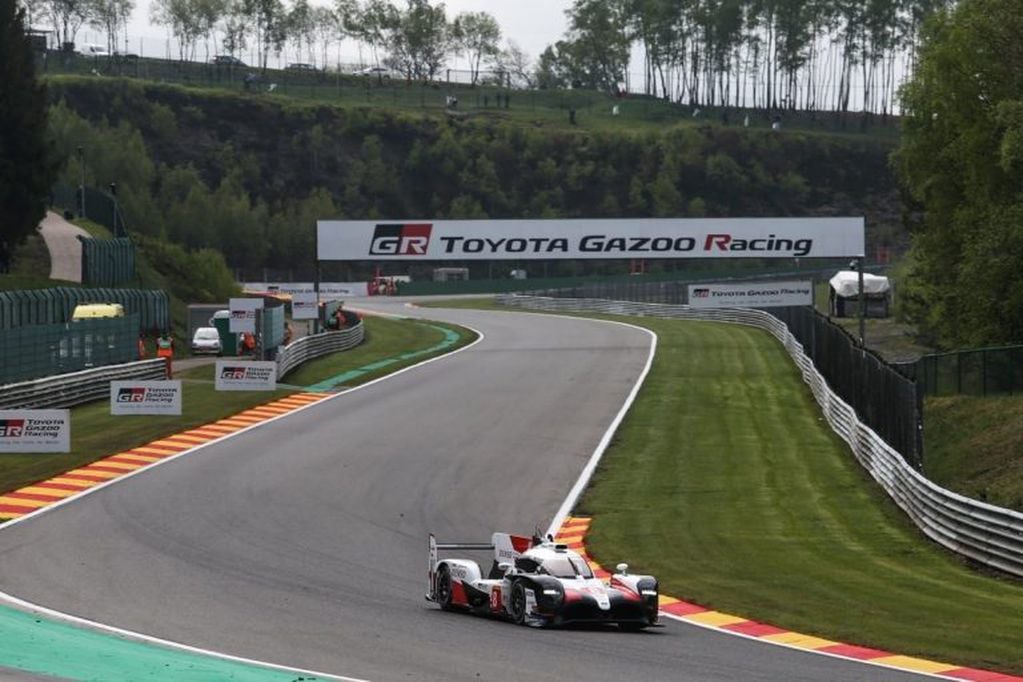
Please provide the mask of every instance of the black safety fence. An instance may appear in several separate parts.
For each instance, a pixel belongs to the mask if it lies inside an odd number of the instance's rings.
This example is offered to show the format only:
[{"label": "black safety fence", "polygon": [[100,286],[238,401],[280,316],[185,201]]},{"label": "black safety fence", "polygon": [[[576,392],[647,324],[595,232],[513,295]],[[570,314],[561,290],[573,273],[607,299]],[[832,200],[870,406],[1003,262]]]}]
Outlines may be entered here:
[{"label": "black safety fence", "polygon": [[774,308],[767,311],[784,322],[835,393],[853,407],[860,419],[917,468],[922,468],[922,396],[916,382],[874,353],[860,346],[845,329],[808,307]]},{"label": "black safety fence", "polygon": [[0,386],[43,377],[80,371],[86,369],[136,360],[139,316],[134,314],[118,318],[91,319],[61,324],[41,324],[0,330]]},{"label": "black safety fence", "polygon": [[0,291],[0,330],[12,329],[29,326],[54,324],[70,322],[76,305],[92,303],[113,303],[122,305],[125,313],[137,321],[135,333],[160,331],[170,328],[170,304],[168,295],[165,291],[131,289],[54,287],[49,289]]},{"label": "black safety fence", "polygon": [[84,188],[84,197],[82,188],[71,185],[65,182],[58,182],[51,188],[50,199],[51,206],[61,209],[68,215],[85,218],[107,228],[115,238],[127,236],[126,227],[116,197],[110,193],[88,186]]},{"label": "black safety fence", "polygon": [[[861,347],[849,333],[823,315],[808,307],[772,308],[766,311],[784,322],[836,394],[851,406],[863,421],[917,469],[922,468],[922,393],[917,390],[917,383],[870,351]],[[601,298],[648,303],[683,304],[688,283],[659,282],[576,287],[567,289],[532,292],[538,295],[565,298]]]},{"label": "black safety fence", "polygon": [[131,282],[136,277],[135,246],[128,238],[109,239],[105,240],[79,237],[82,247],[82,284],[87,286],[102,287],[113,287]]},{"label": "black safety fence", "polygon": [[929,396],[970,395],[980,396],[995,395],[1012,395],[1023,392],[1023,346],[1011,346],[975,349],[923,356],[915,362],[899,366],[901,371],[917,382],[922,394]]}]

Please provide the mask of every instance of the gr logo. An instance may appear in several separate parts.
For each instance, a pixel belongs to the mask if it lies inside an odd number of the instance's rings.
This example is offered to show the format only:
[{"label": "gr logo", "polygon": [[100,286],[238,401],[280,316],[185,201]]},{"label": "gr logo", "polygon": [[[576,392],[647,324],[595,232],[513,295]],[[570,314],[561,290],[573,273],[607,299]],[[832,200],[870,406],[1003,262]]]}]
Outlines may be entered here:
[{"label": "gr logo", "polygon": [[699,298],[710,298],[710,289],[706,288],[698,288],[693,291],[694,297]]},{"label": "gr logo", "polygon": [[224,367],[221,373],[221,378],[228,380],[242,380],[246,378],[246,368],[242,367]]},{"label": "gr logo", "polygon": [[119,403],[140,403],[145,402],[146,394],[146,388],[136,387],[134,388],[122,388],[118,390],[117,401]]},{"label": "gr logo", "polygon": [[0,420],[0,437],[8,437],[17,438],[22,436],[24,432],[24,426],[25,420],[21,419],[9,419],[5,420]]},{"label": "gr logo", "polygon": [[432,224],[378,224],[375,229],[369,252],[370,255],[395,256],[426,256],[432,231]]}]

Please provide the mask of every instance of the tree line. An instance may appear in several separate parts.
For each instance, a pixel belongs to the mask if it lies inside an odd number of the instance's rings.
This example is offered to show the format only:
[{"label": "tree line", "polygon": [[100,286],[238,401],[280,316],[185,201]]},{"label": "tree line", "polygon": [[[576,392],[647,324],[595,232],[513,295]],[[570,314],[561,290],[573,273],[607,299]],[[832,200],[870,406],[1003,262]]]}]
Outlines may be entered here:
[{"label": "tree line", "polygon": [[[336,0],[330,5],[313,5],[304,0],[206,0],[155,0],[150,7],[150,21],[168,29],[176,39],[180,60],[195,60],[201,52],[206,61],[216,54],[236,57],[250,48],[255,52],[258,66],[265,69],[271,55],[326,68],[332,64],[333,50],[350,41],[368,49],[373,64],[384,66],[409,79],[432,81],[451,56],[462,56],[469,65],[472,85],[488,70],[501,72],[507,79],[531,80],[530,57],[511,40],[502,45],[502,32],[497,20],[487,12],[461,12],[449,20],[443,3],[434,5],[428,0],[405,0],[400,6],[386,0]],[[121,31],[135,7],[135,0],[21,0],[31,20],[48,22],[55,29],[60,44],[72,44],[82,26],[89,25],[105,33],[110,54],[115,53]]]},{"label": "tree line", "polygon": [[[594,88],[614,93],[632,89],[692,105],[771,109],[891,112],[897,109],[897,88],[913,71],[921,28],[928,16],[953,4],[954,0],[576,0],[566,12],[570,26],[564,38],[547,48],[536,63],[510,40],[502,44],[502,30],[495,18],[487,12],[463,12],[449,19],[444,4],[423,0],[336,0],[328,6],[311,5],[309,0],[184,0],[154,0],[150,20],[169,29],[177,40],[180,59],[195,60],[201,49],[207,61],[214,53],[235,56],[251,48],[263,69],[271,55],[327,67],[344,43],[367,49],[373,61],[409,79],[431,81],[456,54],[468,61],[473,85],[487,69],[502,74],[502,80],[525,86]],[[22,0],[31,16],[48,18],[63,41],[70,41],[84,22],[106,32],[111,50],[135,0]],[[642,83],[632,82],[633,54],[642,54]]]},{"label": "tree line", "polygon": [[885,114],[893,112],[899,83],[913,68],[919,33],[926,18],[954,0],[576,0],[568,12],[570,26],[566,36],[541,54],[537,71],[540,85],[563,87],[575,84],[615,92],[623,88],[635,89],[640,85],[629,82],[629,64],[634,45],[644,54],[642,90],[649,94],[700,106],[843,111],[860,110]]}]

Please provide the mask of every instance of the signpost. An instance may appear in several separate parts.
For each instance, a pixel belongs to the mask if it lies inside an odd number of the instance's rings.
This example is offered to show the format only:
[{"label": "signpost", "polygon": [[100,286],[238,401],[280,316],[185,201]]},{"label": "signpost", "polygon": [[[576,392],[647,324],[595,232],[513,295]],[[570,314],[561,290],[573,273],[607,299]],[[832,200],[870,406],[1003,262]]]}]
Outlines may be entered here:
[{"label": "signpost", "polygon": [[70,453],[70,436],[71,422],[69,409],[61,410],[0,410],[0,453]]},{"label": "signpost", "polygon": [[110,406],[112,415],[171,415],[180,416],[182,412],[182,381],[111,381],[110,386]]}]

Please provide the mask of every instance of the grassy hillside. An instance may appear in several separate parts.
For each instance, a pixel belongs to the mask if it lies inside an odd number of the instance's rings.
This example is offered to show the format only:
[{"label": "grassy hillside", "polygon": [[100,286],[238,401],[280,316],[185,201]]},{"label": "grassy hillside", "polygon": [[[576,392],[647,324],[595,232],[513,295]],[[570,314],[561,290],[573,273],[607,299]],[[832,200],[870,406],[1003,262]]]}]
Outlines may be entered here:
[{"label": "grassy hillside", "polygon": [[[48,78],[57,146],[69,157],[68,178],[81,171],[73,152],[84,138],[90,150],[83,171],[100,186],[116,180],[129,227],[146,234],[163,236],[192,248],[210,246],[223,252],[232,268],[307,270],[312,261],[315,219],[327,216],[370,219],[391,216],[426,216],[440,218],[669,217],[867,215],[870,244],[899,246],[906,240],[900,229],[901,205],[888,164],[892,138],[749,128],[678,116],[645,130],[624,119],[608,126],[529,123],[504,110],[465,115],[427,109],[387,107],[344,100],[327,104],[291,97],[151,83],[135,80],[56,76]],[[585,265],[596,272],[627,271],[627,261]],[[551,275],[571,271],[571,264],[551,262]]]},{"label": "grassy hillside", "polygon": [[1023,511],[1023,396],[1002,396],[982,397],[960,396],[927,398],[925,406],[924,439],[925,447],[924,472],[938,484],[974,498]]}]

